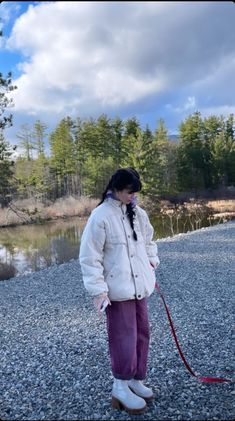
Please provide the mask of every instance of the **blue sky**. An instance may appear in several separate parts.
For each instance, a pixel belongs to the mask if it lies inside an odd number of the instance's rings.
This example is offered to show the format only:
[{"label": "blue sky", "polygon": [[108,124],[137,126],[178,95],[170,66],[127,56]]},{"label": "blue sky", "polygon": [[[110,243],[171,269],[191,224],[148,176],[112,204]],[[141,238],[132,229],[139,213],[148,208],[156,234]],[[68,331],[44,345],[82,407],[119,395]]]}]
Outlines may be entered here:
[{"label": "blue sky", "polygon": [[103,113],[112,118],[116,116],[126,119],[133,116],[137,117],[143,127],[147,124],[154,130],[160,117],[164,120],[170,134],[176,134],[181,121],[197,110],[205,117],[213,114],[226,116],[235,112],[235,5],[232,1],[210,2],[118,2],[91,2],[87,1],[71,2],[23,2],[5,1],[0,4],[1,25],[4,36],[0,41],[0,71],[4,74],[12,70],[14,82],[19,88],[11,94],[15,104],[12,110],[14,116],[13,127],[6,130],[5,137],[12,143],[16,143],[16,135],[24,124],[32,125],[38,119],[48,125],[48,132],[52,131],[61,119],[66,116],[86,118],[97,117]]}]

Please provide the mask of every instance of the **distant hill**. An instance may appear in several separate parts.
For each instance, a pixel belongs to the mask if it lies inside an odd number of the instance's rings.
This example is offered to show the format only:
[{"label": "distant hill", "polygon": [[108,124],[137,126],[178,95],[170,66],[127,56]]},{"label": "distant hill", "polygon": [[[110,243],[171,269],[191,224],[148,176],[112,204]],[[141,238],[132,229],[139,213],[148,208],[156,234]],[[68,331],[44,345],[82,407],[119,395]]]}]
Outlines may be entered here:
[{"label": "distant hill", "polygon": [[176,141],[176,143],[179,139],[178,135],[174,134],[170,134],[169,136],[168,134],[168,138],[173,141]]}]

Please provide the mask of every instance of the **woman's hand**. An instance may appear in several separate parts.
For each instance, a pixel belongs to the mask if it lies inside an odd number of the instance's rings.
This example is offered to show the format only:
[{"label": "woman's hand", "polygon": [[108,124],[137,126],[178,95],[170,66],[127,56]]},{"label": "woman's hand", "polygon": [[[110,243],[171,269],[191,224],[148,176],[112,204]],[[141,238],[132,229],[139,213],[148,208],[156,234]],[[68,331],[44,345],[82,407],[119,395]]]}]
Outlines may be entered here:
[{"label": "woman's hand", "polygon": [[102,306],[107,299],[108,305],[111,305],[111,303],[106,292],[103,293],[98,295],[93,298],[93,302],[95,307],[98,312],[102,311]]},{"label": "woman's hand", "polygon": [[150,265],[154,268],[152,269],[157,269],[158,265],[159,267],[160,262],[159,257],[158,259],[158,255],[153,263],[153,261],[150,261]]}]

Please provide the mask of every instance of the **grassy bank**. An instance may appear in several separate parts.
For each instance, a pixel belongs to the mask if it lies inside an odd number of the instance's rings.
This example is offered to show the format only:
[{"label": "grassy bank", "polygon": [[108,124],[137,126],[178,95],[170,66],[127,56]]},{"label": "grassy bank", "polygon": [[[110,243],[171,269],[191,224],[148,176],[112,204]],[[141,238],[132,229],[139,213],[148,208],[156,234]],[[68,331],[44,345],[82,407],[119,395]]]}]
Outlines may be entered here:
[{"label": "grassy bank", "polygon": [[70,197],[62,198],[57,200],[53,203],[48,201],[44,203],[31,199],[20,200],[12,202],[8,208],[0,209],[0,227],[19,225],[19,224],[40,223],[44,221],[55,220],[59,218],[66,218],[76,216],[83,217],[88,216],[98,203],[98,200],[85,197],[76,198],[71,196]]},{"label": "grassy bank", "polygon": [[208,201],[208,206],[213,210],[214,216],[219,215],[227,216],[228,215],[235,217],[235,199],[233,200],[226,200]]},{"label": "grassy bank", "polygon": [[[8,208],[0,209],[0,227],[13,226],[23,224],[36,223],[40,223],[44,221],[55,220],[59,218],[67,218],[75,216],[84,217],[88,216],[98,203],[99,199],[93,199],[86,197],[70,197],[58,199],[53,203],[48,201],[44,203],[31,199],[20,200],[12,202]],[[210,215],[216,217],[220,216],[221,218],[226,217],[231,218],[235,218],[235,199],[221,200],[191,200],[182,204],[173,204],[166,200],[155,203],[149,199],[140,196],[138,202],[141,206],[151,213],[157,213],[169,215],[173,214],[180,217],[184,213],[202,215]]]}]

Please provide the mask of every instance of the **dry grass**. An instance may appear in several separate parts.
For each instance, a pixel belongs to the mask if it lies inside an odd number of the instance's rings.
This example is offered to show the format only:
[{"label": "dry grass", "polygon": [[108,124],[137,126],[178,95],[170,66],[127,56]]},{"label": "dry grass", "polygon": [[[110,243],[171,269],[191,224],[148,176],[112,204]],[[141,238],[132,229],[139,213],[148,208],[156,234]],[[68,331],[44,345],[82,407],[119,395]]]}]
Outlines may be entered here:
[{"label": "dry grass", "polygon": [[88,216],[98,203],[98,200],[85,197],[80,197],[76,198],[71,196],[70,197],[59,199],[53,203],[52,202],[44,204],[33,199],[27,199],[13,202],[11,205],[12,209],[8,208],[0,209],[0,226],[5,227],[3,226],[18,225],[24,223],[35,222],[60,218],[65,217],[79,216],[80,217]]},{"label": "dry grass", "polygon": [[[29,199],[19,200],[12,203],[12,208],[0,209],[0,226],[18,225],[24,223],[35,222],[47,220],[77,216],[82,217],[87,217],[98,204],[98,199],[93,199],[85,197],[77,197],[69,196],[69,197],[56,200],[54,203],[50,202],[45,203],[39,202],[33,199]],[[215,200],[203,201],[203,204],[196,201],[184,203],[184,206],[193,213],[203,208],[203,206],[210,208],[213,213],[220,214],[230,213],[232,215],[235,211],[235,200]],[[155,210],[162,211],[171,211],[175,206],[167,201],[163,201],[153,204],[152,201],[145,197],[139,196],[138,201],[139,205],[144,207],[147,211],[151,211],[153,206]]]},{"label": "dry grass", "polygon": [[0,208],[0,227],[2,227],[12,225],[22,224],[23,222],[22,218],[21,218],[14,213],[5,208],[3,209]]},{"label": "dry grass", "polygon": [[98,204],[98,200],[85,197],[74,198],[70,196],[71,197],[59,199],[54,203],[50,206],[44,209],[45,214],[49,218],[68,217],[75,216],[79,216],[81,217],[89,215],[96,206]]},{"label": "dry grass", "polygon": [[207,204],[208,208],[209,206],[213,211],[214,212],[220,213],[231,212],[235,212],[235,200],[209,200]]}]

